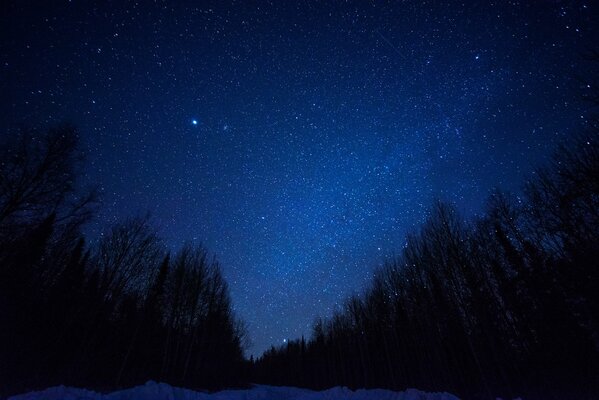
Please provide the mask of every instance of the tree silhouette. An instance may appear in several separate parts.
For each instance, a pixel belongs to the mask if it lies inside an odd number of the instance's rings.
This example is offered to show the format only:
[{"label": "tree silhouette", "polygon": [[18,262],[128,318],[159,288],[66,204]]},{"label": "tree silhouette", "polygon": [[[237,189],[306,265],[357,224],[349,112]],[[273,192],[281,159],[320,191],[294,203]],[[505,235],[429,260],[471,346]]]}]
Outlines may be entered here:
[{"label": "tree silhouette", "polygon": [[73,128],[61,127],[44,134],[25,131],[1,147],[4,162],[0,166],[0,289],[0,326],[12,328],[0,330],[0,382],[1,394],[59,384],[95,387],[119,387],[155,379],[193,387],[216,388],[240,384],[245,366],[243,357],[244,325],[234,317],[227,287],[216,259],[209,259],[207,249],[185,245],[171,261],[148,217],[130,218],[111,227],[95,245],[88,247],[79,227],[92,215],[95,198],[93,192],[82,192],[76,185],[82,159],[77,149],[77,134]]},{"label": "tree silhouette", "polygon": [[598,130],[592,130],[568,145],[559,147],[552,164],[537,173],[526,185],[525,196],[517,201],[510,195],[495,190],[489,198],[486,214],[468,223],[449,205],[438,203],[421,229],[409,236],[402,254],[375,274],[369,289],[361,296],[349,298],[343,310],[315,324],[312,337],[300,353],[298,342],[269,350],[255,362],[255,379],[262,382],[323,388],[338,385],[353,387],[387,387],[397,389],[413,387],[437,391],[448,390],[468,398],[491,398],[498,394],[508,396],[524,395],[528,398],[593,398],[599,391],[599,365],[597,289],[599,285],[596,261],[599,254],[596,239],[599,235],[599,186],[596,181],[599,174]]}]

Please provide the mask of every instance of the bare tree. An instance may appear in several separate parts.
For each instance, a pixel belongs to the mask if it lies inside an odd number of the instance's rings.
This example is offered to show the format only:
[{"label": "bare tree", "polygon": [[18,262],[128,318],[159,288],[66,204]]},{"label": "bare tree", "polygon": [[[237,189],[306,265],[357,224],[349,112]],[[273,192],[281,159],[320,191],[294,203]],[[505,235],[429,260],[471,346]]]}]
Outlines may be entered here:
[{"label": "bare tree", "polygon": [[52,212],[57,214],[56,222],[78,226],[90,218],[97,199],[94,189],[83,193],[77,193],[77,177],[84,157],[78,146],[78,132],[72,126],[62,126],[43,133],[31,130],[22,131],[0,143],[0,233],[11,234],[20,228],[35,225]]},{"label": "bare tree", "polygon": [[115,225],[108,234],[101,239],[93,261],[101,273],[100,282],[100,289],[104,294],[106,301],[117,300],[125,293],[131,291],[144,292],[153,273],[158,270],[158,266],[163,257],[162,245],[154,228],[150,225],[148,216],[129,219],[122,223]]}]

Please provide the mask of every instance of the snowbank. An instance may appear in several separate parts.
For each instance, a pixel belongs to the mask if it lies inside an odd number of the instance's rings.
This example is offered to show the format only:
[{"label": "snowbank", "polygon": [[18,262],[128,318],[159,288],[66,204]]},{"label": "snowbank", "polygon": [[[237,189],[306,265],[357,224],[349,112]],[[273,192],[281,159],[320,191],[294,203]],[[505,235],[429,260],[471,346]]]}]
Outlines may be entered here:
[{"label": "snowbank", "polygon": [[62,386],[54,387],[41,391],[28,393],[11,397],[9,400],[158,400],[460,400],[456,397],[447,393],[427,393],[412,389],[402,392],[394,392],[380,389],[362,390],[352,391],[344,387],[337,387],[318,392],[305,389],[286,387],[278,387],[258,385],[248,390],[230,390],[208,394],[175,387],[162,383],[149,381],[145,385],[106,394],[100,394],[87,390]]}]

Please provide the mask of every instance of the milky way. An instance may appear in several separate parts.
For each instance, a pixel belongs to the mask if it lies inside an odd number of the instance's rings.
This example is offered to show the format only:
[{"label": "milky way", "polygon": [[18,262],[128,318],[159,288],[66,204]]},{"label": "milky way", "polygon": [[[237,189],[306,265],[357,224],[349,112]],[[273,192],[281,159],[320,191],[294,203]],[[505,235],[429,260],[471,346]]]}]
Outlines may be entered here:
[{"label": "milky way", "polygon": [[577,78],[585,69],[584,53],[597,41],[598,5],[592,1],[476,2],[323,2],[307,1],[249,2],[132,3],[120,2],[93,7],[88,2],[18,2],[2,6],[0,24],[0,124],[3,136],[23,125],[43,128],[65,120],[77,125],[89,154],[85,180],[99,185],[104,205],[88,232],[96,237],[111,223],[129,215],[150,211],[167,245],[175,248],[186,240],[201,243],[217,254],[229,282],[236,313],[246,321],[253,343],[247,354],[256,354],[291,337],[308,336],[314,317],[330,315],[346,296],[364,289],[377,265],[401,251],[406,233],[417,229],[435,199],[453,202],[466,217],[480,212],[489,190],[496,186],[517,192],[523,181],[550,154],[555,145],[580,127],[586,117],[584,103],[578,100],[586,89]]}]

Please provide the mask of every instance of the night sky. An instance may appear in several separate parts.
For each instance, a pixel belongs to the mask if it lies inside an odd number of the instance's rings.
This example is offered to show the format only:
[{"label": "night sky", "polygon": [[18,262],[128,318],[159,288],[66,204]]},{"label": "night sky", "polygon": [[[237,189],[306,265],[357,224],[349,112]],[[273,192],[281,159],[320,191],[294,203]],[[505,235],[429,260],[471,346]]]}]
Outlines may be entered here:
[{"label": "night sky", "polygon": [[104,204],[87,233],[94,239],[113,222],[150,211],[168,247],[177,248],[186,240],[203,244],[219,258],[231,290],[235,311],[247,323],[252,342],[248,355],[309,333],[315,317],[330,315],[348,295],[362,291],[376,267],[402,249],[406,234],[421,225],[436,198],[452,202],[467,217],[480,212],[491,187],[518,191],[524,179],[550,155],[556,145],[581,127],[588,107],[579,99],[586,88],[578,78],[586,70],[582,53],[598,43],[599,3],[592,1],[497,1],[492,3],[424,1],[267,1],[132,2],[4,1],[0,7],[0,134],[12,134],[21,126],[44,128],[67,120],[79,128],[88,159],[84,182],[99,186]]}]

